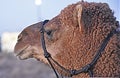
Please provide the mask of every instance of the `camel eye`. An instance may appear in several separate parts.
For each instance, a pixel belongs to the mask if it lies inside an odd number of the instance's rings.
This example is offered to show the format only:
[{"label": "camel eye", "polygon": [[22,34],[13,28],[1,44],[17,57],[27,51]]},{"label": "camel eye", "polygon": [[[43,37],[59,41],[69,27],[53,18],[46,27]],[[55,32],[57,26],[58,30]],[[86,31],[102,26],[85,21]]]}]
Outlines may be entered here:
[{"label": "camel eye", "polygon": [[22,35],[21,33],[18,37],[18,41],[20,41],[22,39]]},{"label": "camel eye", "polygon": [[49,36],[52,35],[52,30],[50,30],[45,33]]},{"label": "camel eye", "polygon": [[51,30],[49,30],[47,31],[46,32],[47,37],[50,41],[52,39],[53,35],[53,31]]}]

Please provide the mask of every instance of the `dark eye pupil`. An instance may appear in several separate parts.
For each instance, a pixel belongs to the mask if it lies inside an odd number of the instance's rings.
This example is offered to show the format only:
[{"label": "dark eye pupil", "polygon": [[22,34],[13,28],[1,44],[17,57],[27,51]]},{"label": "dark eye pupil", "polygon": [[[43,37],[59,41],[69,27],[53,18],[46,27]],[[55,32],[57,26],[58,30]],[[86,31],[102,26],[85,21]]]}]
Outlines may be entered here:
[{"label": "dark eye pupil", "polygon": [[47,31],[47,35],[51,35],[52,31]]}]

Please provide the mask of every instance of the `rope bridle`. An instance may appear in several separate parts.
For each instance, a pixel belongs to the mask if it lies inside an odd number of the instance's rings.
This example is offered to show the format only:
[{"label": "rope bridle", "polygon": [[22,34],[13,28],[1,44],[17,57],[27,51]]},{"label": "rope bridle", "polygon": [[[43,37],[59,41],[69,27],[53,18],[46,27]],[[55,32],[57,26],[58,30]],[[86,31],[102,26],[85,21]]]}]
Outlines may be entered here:
[{"label": "rope bridle", "polygon": [[45,29],[44,31],[44,26],[48,21],[49,20],[45,20],[44,22],[43,20],[42,26],[40,31],[41,33],[41,40],[42,46],[44,53],[45,58],[49,61],[48,62],[52,68],[54,72],[55,73],[57,78],[59,78],[59,76],[52,63],[53,61],[55,65],[56,64],[58,66],[67,73],[69,73],[71,77],[75,75],[77,75],[81,73],[87,73],[91,76],[89,77],[94,77],[93,72],[94,67],[97,62],[97,61],[100,57],[105,48],[110,40],[111,37],[115,34],[119,33],[119,29],[116,29],[110,32],[107,36],[103,41],[99,49],[94,57],[91,62],[80,69],[79,70],[73,69],[71,70],[67,69],[59,64],[59,63],[52,58],[50,53],[47,51],[45,43],[44,35]]}]

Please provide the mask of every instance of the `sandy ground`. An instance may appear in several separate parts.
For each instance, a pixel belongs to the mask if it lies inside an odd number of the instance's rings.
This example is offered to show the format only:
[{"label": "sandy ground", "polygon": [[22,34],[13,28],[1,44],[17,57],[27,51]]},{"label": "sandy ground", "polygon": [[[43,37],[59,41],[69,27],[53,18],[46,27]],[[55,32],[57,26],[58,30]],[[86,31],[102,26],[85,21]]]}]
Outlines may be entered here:
[{"label": "sandy ground", "polygon": [[1,53],[0,51],[0,78],[56,78],[51,68],[48,66],[42,63],[37,61],[38,60],[32,59],[24,60],[20,60],[11,53]]}]

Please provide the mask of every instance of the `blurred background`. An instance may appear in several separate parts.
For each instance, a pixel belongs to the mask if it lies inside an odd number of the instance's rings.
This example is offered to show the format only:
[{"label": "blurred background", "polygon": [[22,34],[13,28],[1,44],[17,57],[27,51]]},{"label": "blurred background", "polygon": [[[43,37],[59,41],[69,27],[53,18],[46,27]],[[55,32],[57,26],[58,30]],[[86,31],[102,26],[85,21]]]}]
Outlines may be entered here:
[{"label": "blurred background", "polygon": [[[16,58],[13,53],[14,47],[17,40],[17,37],[20,32],[26,27],[30,25],[46,19],[51,19],[60,13],[60,11],[66,7],[67,5],[78,2],[80,0],[0,0],[0,78],[49,78],[55,78],[53,71],[46,65],[42,63],[37,61],[34,59],[30,59],[22,61]],[[114,11],[114,15],[120,23],[120,0],[85,0],[83,1],[94,2],[104,2],[109,4],[110,8]]]}]

